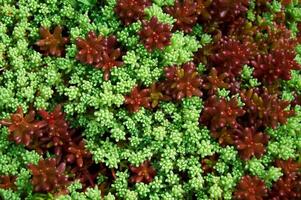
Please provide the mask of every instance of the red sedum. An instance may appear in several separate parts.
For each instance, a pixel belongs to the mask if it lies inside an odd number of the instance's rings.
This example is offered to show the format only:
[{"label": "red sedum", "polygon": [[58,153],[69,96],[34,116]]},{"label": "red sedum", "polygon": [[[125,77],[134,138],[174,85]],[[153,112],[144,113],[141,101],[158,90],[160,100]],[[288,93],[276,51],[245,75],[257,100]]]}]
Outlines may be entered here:
[{"label": "red sedum", "polygon": [[64,174],[65,172],[65,163],[61,163],[57,166],[57,160],[54,158],[49,158],[45,160],[40,160],[38,164],[37,165],[31,164],[27,165],[32,174],[32,180],[31,182],[34,187],[34,191],[37,192],[50,192],[59,191],[59,190],[64,188],[68,183],[68,177]]},{"label": "red sedum", "polygon": [[274,129],[280,124],[286,124],[287,118],[294,115],[294,111],[286,109],[290,102],[282,100],[278,98],[277,94],[270,94],[267,89],[263,89],[263,91],[256,89],[249,89],[251,90],[241,92],[241,98],[245,105],[247,113],[249,125],[256,126],[254,127],[266,126],[270,127]]},{"label": "red sedum", "polygon": [[1,120],[0,123],[1,125],[8,126],[9,133],[9,138],[10,140],[15,142],[18,144],[22,144],[26,146],[30,145],[35,134],[39,134],[43,128],[47,126],[47,124],[43,121],[39,121],[35,120],[35,111],[31,110],[30,110],[28,114],[24,115],[22,107],[18,107],[16,113],[12,114],[11,115],[10,119],[5,120]]},{"label": "red sedum", "polygon": [[115,8],[115,12],[116,14],[122,22],[124,24],[128,26],[130,24],[139,20],[143,19],[144,15],[145,17],[144,9],[150,6],[151,6],[151,0],[117,0],[117,2]]},{"label": "red sedum", "polygon": [[192,30],[193,26],[197,23],[198,17],[202,12],[203,11],[205,11],[205,6],[202,0],[195,0],[197,1],[191,0],[186,0],[180,1],[182,0],[176,0],[173,6],[169,6],[164,9],[166,13],[170,14],[172,17],[176,19],[176,21],[174,27],[175,30],[180,30],[186,33],[190,33]]},{"label": "red sedum", "polygon": [[203,81],[201,77],[196,70],[196,66],[193,62],[189,62],[185,64],[180,68],[175,66],[171,67],[166,67],[165,69],[165,73],[166,81],[163,82],[162,91],[165,95],[170,97],[175,100],[180,100],[186,97],[198,96],[201,97],[202,95],[201,89]]},{"label": "red sedum", "polygon": [[144,44],[145,48],[149,51],[153,51],[154,49],[158,49],[162,50],[166,46],[170,45],[171,41],[170,42],[171,36],[171,26],[167,24],[164,24],[158,21],[157,17],[152,17],[150,21],[143,20],[142,23],[142,28],[140,32],[138,33],[140,37],[141,42]]},{"label": "red sedum", "polygon": [[201,114],[200,121],[206,125],[212,130],[210,131],[216,131],[223,128],[229,127],[235,129],[239,127],[239,123],[237,122],[237,118],[242,116],[246,113],[245,112],[240,106],[239,108],[236,98],[233,98],[229,101],[223,98],[219,98],[216,96],[210,96],[205,103],[204,108]]},{"label": "red sedum", "polygon": [[215,68],[211,68],[209,75],[205,76],[204,77],[205,82],[204,80],[203,88],[208,91],[208,95],[213,95],[217,93],[218,88],[223,88],[227,89],[229,88],[229,84],[225,82],[225,79],[229,76],[228,73],[225,72],[225,73],[218,74],[218,72]]},{"label": "red sedum", "polygon": [[68,124],[65,119],[65,115],[62,111],[61,109],[61,105],[57,105],[54,109],[53,112],[48,112],[44,110],[39,110],[38,112],[45,122],[46,122],[47,126],[42,137],[41,136],[40,141],[44,143],[44,148],[47,149],[54,147],[54,153],[57,155],[61,155],[63,150],[61,149],[66,145],[67,145],[72,141]]},{"label": "red sedum", "polygon": [[257,132],[254,128],[245,128],[242,130],[237,129],[234,138],[234,143],[239,153],[240,157],[244,160],[248,160],[252,158],[254,156],[257,158],[259,158],[264,154],[266,150],[265,145],[267,145],[269,137],[265,134],[261,132]]},{"label": "red sedum", "polygon": [[16,189],[16,185],[15,184],[16,178],[15,176],[5,175],[1,175],[0,178],[0,189],[14,189],[12,190]]},{"label": "red sedum", "polygon": [[62,34],[62,29],[60,26],[56,26],[52,34],[47,28],[43,27],[40,28],[40,33],[41,39],[35,43],[38,46],[41,53],[47,56],[52,56],[61,57],[65,51],[65,45],[69,42],[69,38],[67,37],[63,37]]},{"label": "red sedum", "polygon": [[107,36],[109,37],[98,36],[93,32],[89,32],[86,39],[78,38],[76,41],[78,52],[76,58],[78,60],[82,63],[92,65],[97,68],[101,68],[104,73],[103,77],[105,81],[109,79],[110,71],[113,67],[117,67],[123,64],[122,59],[122,52],[120,47],[115,36]]},{"label": "red sedum", "polygon": [[215,48],[215,52],[214,54],[210,56],[210,61],[212,66],[216,67],[217,71],[220,73],[225,72],[232,76],[239,76],[242,70],[243,66],[244,65],[249,64],[249,60],[253,57],[256,50],[257,49],[255,45],[251,42],[246,39],[243,40],[243,42],[231,37],[223,37],[216,43]]},{"label": "red sedum", "polygon": [[140,108],[141,107],[150,108],[151,106],[151,102],[150,93],[149,89],[141,89],[137,86],[133,88],[130,94],[131,95],[125,96],[125,101],[124,103],[129,111],[132,112],[137,112]]},{"label": "red sedum", "polygon": [[143,182],[144,183],[150,183],[153,179],[155,177],[156,173],[155,169],[153,168],[150,162],[151,161],[146,161],[143,163],[138,167],[130,166],[130,169],[132,173],[132,175],[130,179],[130,182],[135,183]]},{"label": "red sedum", "polygon": [[82,168],[84,164],[84,160],[87,159],[91,159],[91,153],[86,149],[85,148],[85,144],[83,140],[82,140],[77,144],[76,145],[73,141],[67,149],[66,161],[69,163],[76,163],[77,167]]},{"label": "red sedum", "polygon": [[263,181],[258,178],[259,177],[246,175],[244,176],[243,176],[236,187],[236,189],[233,196],[235,200],[264,200],[266,199],[268,190],[267,189]]}]

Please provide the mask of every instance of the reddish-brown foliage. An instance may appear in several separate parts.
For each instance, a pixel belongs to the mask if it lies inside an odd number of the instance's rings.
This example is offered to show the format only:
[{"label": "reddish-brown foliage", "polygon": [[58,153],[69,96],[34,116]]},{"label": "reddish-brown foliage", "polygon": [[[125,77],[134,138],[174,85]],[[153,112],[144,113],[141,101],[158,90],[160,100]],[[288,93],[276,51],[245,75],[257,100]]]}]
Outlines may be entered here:
[{"label": "reddish-brown foliage", "polygon": [[98,184],[98,188],[101,192],[101,196],[103,197],[109,193],[110,189],[110,187],[113,182],[116,178],[116,174],[114,169],[110,169],[103,164],[101,164],[100,169],[100,174],[105,177],[105,180],[100,184]]},{"label": "reddish-brown foliage", "polygon": [[123,64],[121,59],[122,53],[116,38],[115,36],[111,36],[107,37],[98,36],[93,32],[89,32],[86,39],[78,38],[76,42],[79,50],[77,54],[76,59],[83,63],[92,65],[103,70],[104,74],[104,80],[108,80],[110,71],[112,67],[117,67]]},{"label": "reddish-brown foliage", "polygon": [[297,25],[298,32],[297,35],[297,39],[299,43],[301,40],[301,23],[300,21]]},{"label": "reddish-brown foliage", "polygon": [[301,95],[295,95],[295,97],[293,101],[291,103],[292,106],[301,105]]},{"label": "reddish-brown foliage", "polygon": [[170,97],[175,100],[180,100],[185,97],[199,96],[203,96],[202,95],[201,89],[203,80],[196,70],[195,64],[193,62],[189,62],[185,64],[180,68],[175,66],[165,68],[165,76],[167,80],[166,81],[162,83],[162,91],[165,95]]},{"label": "reddish-brown foliage", "polygon": [[76,163],[79,168],[83,167],[84,163],[84,159],[88,159],[91,158],[91,153],[87,150],[85,148],[85,144],[83,140],[82,140],[78,143],[80,144],[75,144],[73,141],[67,149],[66,161],[69,163]]},{"label": "reddish-brown foliage", "polygon": [[225,78],[228,77],[228,73],[224,73],[218,74],[217,70],[214,68],[212,68],[209,74],[210,75],[204,76],[204,83],[203,88],[207,90],[209,95],[214,95],[216,92],[218,88],[224,88],[228,89],[229,88],[229,84],[225,82]]},{"label": "reddish-brown foliage", "polygon": [[264,126],[275,128],[277,127],[278,123],[285,124],[287,120],[287,118],[294,115],[294,110],[286,110],[286,109],[290,102],[282,100],[278,98],[277,94],[269,94],[266,88],[262,91],[251,89],[250,90],[241,92],[241,98],[245,105],[246,110],[248,114],[248,119],[249,125],[257,127]]},{"label": "reddish-brown foliage", "polygon": [[201,114],[200,118],[200,122],[204,124],[210,128],[212,137],[219,140],[217,141],[223,146],[234,143],[233,136],[236,129],[240,127],[240,125],[237,120],[237,119],[245,114],[244,110],[238,106],[238,101],[234,98],[228,101],[223,98],[219,98],[215,95],[208,98],[205,103],[204,108]]},{"label": "reddish-brown foliage", "polygon": [[234,129],[230,127],[225,127],[219,130],[211,131],[211,134],[213,138],[218,139],[218,143],[222,146],[230,145],[234,144],[234,137],[233,139],[234,133]]},{"label": "reddish-brown foliage", "polygon": [[293,0],[281,0],[281,4],[285,6],[289,5],[292,1]]},{"label": "reddish-brown foliage", "polygon": [[214,53],[213,51],[215,47],[214,48],[214,44],[210,43],[211,44],[208,44],[201,48],[195,53],[194,54],[194,60],[193,60],[196,64],[200,64],[201,63],[205,65],[208,65],[209,61],[209,57]]},{"label": "reddish-brown foliage", "polygon": [[210,61],[213,66],[217,69],[219,73],[226,72],[230,75],[234,76],[238,76],[240,73],[244,64],[249,64],[249,60],[253,57],[255,52],[256,52],[256,45],[250,42],[246,39],[241,42],[233,38],[229,37],[224,37],[219,40],[215,46],[215,52],[214,54],[210,56]]},{"label": "reddish-brown foliage", "polygon": [[230,24],[228,26],[226,32],[226,34],[230,36],[239,39],[237,40],[242,40],[244,36],[245,37],[249,38],[252,37],[255,33],[255,26],[254,26],[250,23],[245,18],[241,17],[235,20]]},{"label": "reddish-brown foliage", "polygon": [[292,177],[293,178],[301,175],[301,163],[300,163],[293,161],[291,158],[287,160],[276,160],[276,167],[277,167],[281,168],[284,174],[284,176],[288,177]]},{"label": "reddish-brown foliage", "polygon": [[287,19],[287,14],[286,16],[285,10],[283,7],[280,12],[275,13],[274,20],[277,24],[285,24]]},{"label": "reddish-brown foliage", "polygon": [[151,6],[151,0],[117,0],[115,11],[116,14],[123,23],[123,24],[128,25],[136,21],[143,19],[144,15],[145,17],[144,9],[150,6]]},{"label": "reddish-brown foliage", "polygon": [[72,141],[69,130],[69,127],[65,119],[65,115],[61,110],[61,105],[57,105],[54,109],[54,111],[50,113],[44,110],[39,110],[38,112],[39,114],[47,124],[46,130],[45,130],[43,135],[39,140],[44,143],[44,148],[47,149],[54,147],[55,154],[57,155],[61,155],[62,153],[62,147],[67,145]]},{"label": "reddish-brown foliage", "polygon": [[257,158],[261,157],[265,152],[265,146],[268,142],[269,136],[261,132],[256,132],[255,128],[245,128],[242,130],[237,129],[234,138],[234,142],[236,147],[239,152],[240,157],[244,160],[248,160],[252,157],[254,156]]},{"label": "reddish-brown foliage", "polygon": [[277,180],[277,182],[273,184],[271,191],[269,193],[269,199],[272,200],[300,200],[301,198],[301,176],[299,175],[300,176],[293,178],[294,177],[290,177],[284,176]]},{"label": "reddish-brown foliage", "polygon": [[267,43],[265,51],[266,50],[272,51],[270,50],[281,50],[285,49],[290,51],[294,51],[294,49],[298,43],[298,41],[297,39],[292,37],[291,31],[284,25],[286,24],[274,24],[274,26],[270,27],[271,26],[266,26],[263,30],[263,32],[267,31],[268,33],[268,37],[264,37],[262,34],[263,41]]},{"label": "reddish-brown foliage", "polygon": [[150,21],[143,20],[142,23],[142,28],[139,34],[141,42],[143,43],[145,47],[148,51],[152,51],[157,48],[162,50],[164,47],[170,45],[171,33],[171,26],[167,24],[164,24],[158,21],[157,17],[152,17]]},{"label": "reddish-brown foliage", "polygon": [[208,3],[204,3],[203,0],[195,0],[197,1],[191,0],[187,0],[179,1],[181,0],[176,0],[173,6],[165,7],[164,11],[174,17],[176,20],[174,27],[175,30],[180,30],[186,33],[187,33],[191,32],[193,27],[196,23],[199,15],[202,14],[205,16],[209,15],[208,14],[205,8],[208,6]]},{"label": "reddish-brown foliage", "polygon": [[228,127],[235,129],[239,127],[239,125],[237,121],[237,118],[245,114],[245,111],[241,108],[238,105],[236,98],[233,98],[229,101],[223,98],[219,98],[215,96],[210,96],[205,103],[204,108],[201,114],[200,121],[204,124],[210,127],[211,131],[215,131]]},{"label": "reddish-brown foliage", "polygon": [[158,105],[160,101],[170,100],[170,98],[167,98],[169,97],[163,95],[162,90],[162,85],[163,87],[162,83],[158,82],[160,83],[153,83],[150,88],[149,87],[150,93],[151,107],[154,108],[158,106],[156,105]]},{"label": "reddish-brown foliage", "polygon": [[63,37],[62,34],[62,29],[60,26],[56,26],[53,32],[53,35],[49,30],[49,29],[42,27],[40,29],[40,33],[41,39],[35,43],[38,46],[41,53],[47,56],[52,55],[50,56],[55,56],[59,57],[62,56],[65,51],[65,46],[69,41],[68,37]]},{"label": "reddish-brown foliage", "polygon": [[254,68],[253,76],[265,83],[270,84],[280,79],[285,80],[290,80],[291,78],[291,70],[296,70],[301,69],[299,64],[295,61],[296,54],[294,50],[281,49],[283,50],[275,50],[268,54],[261,55],[257,55],[255,59],[251,61],[251,66],[253,66]]},{"label": "reddish-brown foliage", "polygon": [[241,90],[241,80],[233,76],[230,76],[225,78],[225,82],[229,85],[229,88],[228,88],[230,91],[232,95],[238,94]]},{"label": "reddish-brown foliage", "polygon": [[97,176],[98,176],[100,171],[100,167],[99,165],[94,163],[94,162],[91,158],[85,159],[84,157],[84,163],[82,167],[78,167],[78,165],[72,166],[71,166],[70,170],[68,165],[68,168],[72,175],[74,181],[75,180],[79,180],[81,183],[83,187],[83,189],[85,189],[89,187],[95,187],[97,183]]},{"label": "reddish-brown foliage", "polygon": [[14,176],[3,175],[1,176],[0,177],[0,188],[3,189],[16,189],[15,183],[16,179],[16,177]]},{"label": "reddish-brown foliage", "polygon": [[95,66],[97,67],[95,68],[100,68],[103,70],[104,74],[104,80],[108,80],[109,79],[110,71],[113,67],[118,67],[122,65],[123,64],[122,57],[123,54],[115,36],[111,36],[104,38],[104,40],[102,42],[103,47],[104,45],[104,51],[101,52],[101,62]]},{"label": "reddish-brown foliage", "polygon": [[33,136],[36,134],[40,133],[43,128],[48,125],[43,121],[39,121],[35,120],[35,111],[31,110],[30,110],[28,114],[24,115],[22,107],[18,107],[16,113],[12,114],[11,115],[10,119],[6,120],[2,120],[1,119],[0,124],[7,126],[10,133],[9,135],[9,139],[17,143],[18,144],[24,144],[25,146],[29,146],[32,141]]},{"label": "reddish-brown foliage", "polygon": [[252,37],[252,41],[257,44],[258,50],[256,54],[250,61],[250,65],[255,68],[253,75],[260,80],[266,84],[270,84],[281,79],[285,80],[289,80],[291,77],[290,71],[293,69],[297,70],[301,68],[301,66],[295,61],[296,53],[295,48],[299,40],[291,37],[291,31],[287,29],[284,24],[273,24],[273,26],[263,26],[259,25],[253,27],[250,35]]},{"label": "reddish-brown foliage", "polygon": [[213,0],[208,9],[208,11],[210,15],[211,20],[209,21],[217,21],[225,23],[226,22],[230,22],[241,16],[242,16],[247,12],[249,3],[249,0]]},{"label": "reddish-brown foliage", "polygon": [[79,50],[79,51],[76,56],[76,59],[83,63],[93,65],[97,65],[101,60],[101,53],[104,49],[104,47],[102,45],[103,36],[98,36],[95,34],[96,33],[92,31],[87,34],[86,39],[78,38],[77,37],[76,43],[77,47]]},{"label": "reddish-brown foliage", "polygon": [[215,154],[211,156],[208,156],[202,159],[201,162],[202,169],[204,174],[210,173],[214,172],[214,167],[218,160],[218,156],[219,155]]},{"label": "reddish-brown foliage", "polygon": [[[29,143],[26,147],[37,151],[44,156],[47,153],[54,153],[57,157],[44,160],[40,160],[37,165],[32,164],[28,165],[33,174],[32,183],[36,192],[54,192],[58,194],[67,192],[65,185],[72,181],[77,179],[80,180],[83,186],[83,190],[88,187],[94,187],[97,181],[96,179],[100,171],[100,167],[93,162],[91,153],[85,148],[84,141],[78,129],[70,129],[65,119],[65,115],[61,109],[61,105],[57,105],[52,113],[45,110],[39,110],[38,112],[42,119],[41,121],[35,121],[35,113],[32,109],[24,118],[21,106],[18,110],[16,114],[12,114],[11,120],[2,120],[1,124],[9,126],[9,130],[28,133],[29,137]],[[8,177],[0,177],[0,187],[8,187],[10,184]],[[68,177],[64,175],[68,173]]]},{"label": "reddish-brown foliage", "polygon": [[44,192],[57,191],[64,188],[68,183],[68,178],[65,174],[65,163],[61,163],[57,166],[57,160],[54,158],[50,158],[46,160],[40,160],[38,164],[37,165],[31,164],[28,165],[29,170],[30,169],[33,176],[31,182],[34,187],[35,192]]},{"label": "reddish-brown foliage", "polygon": [[125,96],[125,101],[124,103],[129,111],[132,112],[137,112],[140,108],[141,107],[150,108],[151,106],[150,90],[148,88],[144,89],[141,89],[137,86],[133,88],[130,94],[131,95]]},{"label": "reddish-brown foliage", "polygon": [[143,182],[144,183],[150,183],[153,179],[155,177],[156,173],[155,169],[154,169],[149,161],[146,161],[143,163],[138,167],[130,166],[130,169],[132,173],[132,175],[130,179],[130,182],[135,183]]},{"label": "reddish-brown foliage", "polygon": [[243,176],[238,184],[234,193],[234,199],[239,200],[262,200],[266,199],[267,193],[268,192],[266,187],[263,181],[258,178],[259,177],[246,175],[247,176]]}]

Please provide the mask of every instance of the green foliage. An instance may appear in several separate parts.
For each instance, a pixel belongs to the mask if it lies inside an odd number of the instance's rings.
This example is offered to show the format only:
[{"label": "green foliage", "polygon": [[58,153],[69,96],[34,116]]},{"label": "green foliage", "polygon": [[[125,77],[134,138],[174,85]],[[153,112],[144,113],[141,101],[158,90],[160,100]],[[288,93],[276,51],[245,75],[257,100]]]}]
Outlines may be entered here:
[{"label": "green foliage", "polygon": [[[297,106],[295,116],[289,119],[287,123],[274,130],[266,130],[271,137],[265,156],[259,159],[253,159],[245,163],[239,158],[237,150],[232,146],[222,147],[212,138],[209,130],[199,124],[199,117],[203,107],[202,99],[198,97],[186,98],[178,102],[162,102],[153,110],[141,108],[137,113],[129,113],[124,107],[124,96],[128,94],[136,84],[146,88],[156,81],[164,79],[163,71],[164,67],[183,64],[192,60],[195,52],[212,42],[212,37],[204,32],[201,25],[194,26],[192,34],[177,32],[172,33],[171,44],[162,50],[148,52],[140,42],[138,34],[141,28],[140,20],[124,27],[114,12],[116,0],[99,1],[93,0],[18,0],[0,0],[0,119],[6,118],[16,110],[18,106],[22,106],[26,112],[30,106],[48,109],[53,108],[58,102],[62,103],[72,127],[80,126],[83,130],[87,148],[91,151],[94,160],[118,171],[109,192],[104,198],[105,200],[122,199],[147,199],[154,200],[185,199],[194,196],[198,199],[232,199],[232,194],[237,183],[244,174],[249,173],[263,179],[269,187],[281,176],[282,172],[271,164],[274,159],[300,158],[301,148],[301,108]],[[0,126],[0,175],[16,175],[16,191],[0,189],[0,197],[5,200],[17,200],[21,199],[36,200],[46,199],[75,200],[96,200],[101,198],[101,192],[96,188],[89,188],[84,192],[80,192],[82,185],[77,181],[68,186],[69,194],[58,196],[34,193],[30,182],[31,174],[27,169],[28,163],[37,163],[41,156],[37,152],[26,150],[23,146],[14,144],[8,140],[8,129]],[[75,41],[79,37],[85,38],[87,34],[91,30],[102,36],[116,35],[123,51],[123,65],[110,71],[110,81],[104,81],[102,70],[79,63],[76,59],[77,49]],[[61,25],[71,41],[66,47],[66,55],[60,58],[42,56],[34,44],[39,38],[39,27],[44,26],[51,29],[57,25]],[[157,174],[152,182],[148,184],[143,183],[129,184],[130,171],[121,167],[132,165],[138,166],[146,160],[151,160]],[[173,17],[163,12],[164,7],[174,5],[174,0],[152,0],[153,4],[145,10],[147,20],[155,15],[161,22],[173,25],[175,21]],[[301,77],[300,72],[292,70],[292,80],[281,82],[283,99],[292,99],[292,91],[301,92]],[[296,23],[301,21],[300,4],[294,1],[285,8],[290,19],[288,26],[296,28]],[[252,75],[254,69],[244,65],[241,80],[244,88],[256,87],[260,84]],[[203,173],[201,159],[217,154],[219,158],[213,167],[214,173]],[[250,21],[260,20],[260,16],[254,16],[255,1],[251,1],[247,16]],[[228,99],[239,96],[231,95],[228,90],[218,89],[218,95]],[[278,1],[273,1],[270,5],[271,12],[278,12],[281,6]],[[198,64],[198,71],[201,75],[206,69],[205,64]],[[264,17],[270,22],[273,17],[273,13],[265,13]],[[301,62],[301,48],[298,47],[296,60]],[[244,106],[239,98],[239,105]]]},{"label": "green foliage", "polygon": [[288,121],[285,125],[281,125],[281,126],[274,130],[270,129],[268,131],[269,135],[271,136],[273,140],[268,144],[268,153],[277,158],[286,160],[290,158],[296,158],[300,157],[301,153],[301,140],[300,136],[301,124],[301,108],[300,106],[296,106],[295,111],[295,116],[292,117],[288,119]]},{"label": "green foliage", "polygon": [[197,41],[195,37],[193,36],[184,35],[182,32],[178,32],[174,33],[171,39],[171,45],[165,48],[165,49],[162,53],[162,64],[166,66],[167,65],[172,65],[177,64],[175,65],[180,65],[192,59],[193,53],[197,51],[202,45],[202,43]]},{"label": "green foliage", "polygon": [[154,0],[155,3],[159,6],[172,6],[173,5],[175,0]]},{"label": "green foliage", "polygon": [[146,13],[148,19],[150,19],[154,16],[157,17],[160,22],[172,25],[175,21],[175,19],[174,19],[169,15],[163,12],[162,8],[157,5],[158,4],[154,4],[150,7],[145,9],[145,13]]},{"label": "green foliage", "polygon": [[243,68],[241,76],[241,78],[243,82],[243,87],[248,88],[252,88],[260,85],[260,83],[257,79],[253,77],[253,74],[252,76],[254,70],[253,68],[246,65],[244,65]]},{"label": "green foliage", "polygon": [[[269,187],[271,187],[273,182],[277,181],[283,174],[280,168],[277,168],[273,166],[270,166],[268,165],[272,163],[266,163],[265,160],[267,158],[263,158],[259,159],[254,158],[251,160],[247,162],[246,168],[253,176],[257,176],[264,180],[266,185]],[[268,156],[269,155],[265,156],[268,157]]]}]

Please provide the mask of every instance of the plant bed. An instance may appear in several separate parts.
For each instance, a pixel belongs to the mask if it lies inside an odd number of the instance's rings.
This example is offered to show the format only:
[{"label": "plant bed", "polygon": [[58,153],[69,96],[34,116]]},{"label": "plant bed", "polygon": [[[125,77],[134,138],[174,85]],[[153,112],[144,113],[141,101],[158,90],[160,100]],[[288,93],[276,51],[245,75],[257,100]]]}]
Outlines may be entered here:
[{"label": "plant bed", "polygon": [[40,200],[44,199],[75,200],[119,199],[132,200],[207,200],[223,199],[246,200],[301,200],[301,3],[297,0],[95,0],[0,0],[0,200]]}]

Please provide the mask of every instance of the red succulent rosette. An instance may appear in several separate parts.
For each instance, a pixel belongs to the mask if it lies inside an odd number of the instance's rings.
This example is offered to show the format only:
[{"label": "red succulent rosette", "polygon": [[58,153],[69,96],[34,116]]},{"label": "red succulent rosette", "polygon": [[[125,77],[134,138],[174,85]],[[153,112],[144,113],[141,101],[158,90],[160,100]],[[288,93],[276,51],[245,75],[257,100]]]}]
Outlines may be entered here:
[{"label": "red succulent rosette", "polygon": [[261,132],[257,132],[252,126],[251,128],[244,128],[243,130],[237,129],[235,133],[234,139],[234,143],[239,153],[240,157],[244,160],[248,160],[252,158],[254,156],[257,158],[259,158],[264,154],[266,150],[265,145],[267,145],[269,139],[268,135]]},{"label": "red succulent rosette", "polygon": [[241,16],[243,16],[248,10],[249,4],[249,0],[214,0],[210,5],[208,8],[208,11],[210,15],[211,20],[209,21],[217,21],[225,23],[226,22],[230,22]]},{"label": "red succulent rosette", "polygon": [[272,188],[269,193],[269,199],[274,200],[300,200],[301,198],[301,176],[299,175],[300,176],[293,178],[294,177],[290,177],[284,176],[279,179],[273,184]]},{"label": "red succulent rosette", "polygon": [[96,68],[100,68],[103,70],[104,74],[103,76],[104,80],[109,80],[110,72],[112,68],[121,66],[123,64],[122,57],[123,53],[117,41],[117,37],[112,35],[103,39],[102,44],[104,48],[104,50],[100,52],[101,54],[101,59],[99,64],[95,65]]},{"label": "red succulent rosette", "polygon": [[217,71],[221,73],[225,72],[234,77],[239,76],[241,72],[244,65],[249,64],[249,60],[254,56],[257,49],[256,45],[248,40],[249,39],[242,40],[242,42],[232,37],[223,37],[216,43],[214,53],[209,57],[212,66],[216,67]]},{"label": "red succulent rosette", "polygon": [[40,137],[39,141],[42,143],[40,145],[46,150],[51,148],[54,147],[54,153],[57,155],[61,155],[63,150],[62,148],[70,143],[71,143],[72,139],[70,133],[69,126],[65,119],[65,115],[62,111],[61,109],[61,105],[57,105],[54,109],[54,111],[52,112],[48,112],[45,110],[39,110],[38,112],[39,114],[47,125],[47,126],[44,131],[44,134]]},{"label": "red succulent rosette", "polygon": [[9,133],[9,138],[10,140],[15,142],[18,144],[22,144],[26,146],[30,146],[35,135],[40,135],[44,127],[48,126],[47,125],[44,121],[37,121],[35,118],[35,110],[31,110],[27,113],[29,114],[24,115],[22,107],[18,107],[16,113],[12,114],[11,115],[10,119],[2,120],[0,122],[1,125],[7,126],[10,134]]},{"label": "red succulent rosette", "polygon": [[16,189],[16,185],[15,184],[16,178],[15,176],[7,175],[1,175],[0,178],[0,189],[14,189],[12,190]]},{"label": "red succulent rosette", "polygon": [[73,142],[71,143],[69,147],[67,147],[66,152],[67,152],[66,159],[67,163],[76,163],[77,167],[81,168],[82,166],[83,168],[85,159],[91,159],[91,153],[85,148],[85,144],[83,140],[80,140],[78,144],[76,144]]},{"label": "red succulent rosette", "polygon": [[146,161],[139,166],[138,167],[130,166],[130,169],[132,173],[132,175],[130,179],[130,182],[135,183],[143,182],[144,183],[150,183],[153,179],[155,177],[156,173],[155,169],[153,168],[150,162],[151,161]]},{"label": "red succulent rosette", "polygon": [[275,128],[280,124],[286,124],[287,118],[294,115],[294,111],[285,109],[288,107],[289,103],[288,101],[285,101],[278,98],[277,94],[270,94],[265,87],[261,92],[257,89],[249,89],[251,90],[241,92],[241,99],[245,104],[245,108],[248,114],[248,119],[249,125],[256,126],[254,127],[266,126],[270,127]]},{"label": "red succulent rosette", "polygon": [[92,65],[97,68],[101,68],[104,73],[103,77],[105,81],[109,79],[110,71],[113,67],[117,67],[123,64],[122,60],[122,53],[118,43],[116,37],[112,35],[107,37],[98,36],[93,32],[89,32],[86,38],[87,39],[77,38],[76,42],[78,50],[76,57],[81,63]]},{"label": "red succulent rosette", "polygon": [[141,107],[150,108],[151,106],[150,90],[148,88],[144,89],[141,89],[137,86],[135,86],[132,90],[130,94],[131,95],[125,96],[125,101],[124,103],[129,111],[132,112],[137,112],[140,108]]},{"label": "red succulent rosette", "polygon": [[283,49],[279,50],[274,50],[270,53],[261,55],[261,54],[257,55],[254,60],[252,60],[250,64],[254,67],[254,71],[253,73],[254,77],[258,78],[258,79],[267,84],[271,84],[276,81],[280,79],[285,80],[290,80],[291,78],[291,70],[297,70],[301,69],[300,65],[299,65],[295,59],[296,55],[295,51],[293,50],[286,49]]},{"label": "red succulent rosette", "polygon": [[173,6],[171,6],[165,7],[164,11],[174,17],[176,20],[174,27],[175,30],[180,30],[186,33],[188,33],[192,31],[193,26],[197,23],[198,17],[202,12],[204,10],[205,6],[202,0],[196,0],[198,1],[190,0],[186,0],[180,1],[182,0],[176,0]]},{"label": "red succulent rosette", "polygon": [[204,81],[203,88],[208,91],[208,95],[212,95],[216,94],[216,93],[219,88],[223,88],[227,89],[229,88],[229,84],[226,82],[225,81],[228,76],[229,76],[228,73],[224,72],[225,73],[218,74],[218,72],[215,68],[211,68],[209,75],[204,76]]},{"label": "red succulent rosette", "polygon": [[77,47],[79,50],[76,56],[76,59],[83,63],[93,65],[95,65],[99,63],[101,58],[101,55],[100,55],[104,48],[102,45],[103,36],[97,36],[95,32],[91,31],[87,34],[86,39],[81,38],[77,38],[76,43]]},{"label": "red succulent rosette", "polygon": [[170,97],[175,100],[180,100],[186,97],[198,96],[202,96],[202,93],[201,89],[203,81],[201,77],[196,70],[196,66],[193,62],[189,62],[185,64],[180,68],[176,66],[170,67],[166,67],[165,70],[165,75],[166,79],[167,80],[162,83],[162,91],[165,95]]},{"label": "red succulent rosette", "polygon": [[153,51],[154,49],[158,49],[162,50],[166,46],[170,45],[171,41],[170,42],[171,36],[171,26],[167,24],[164,24],[158,21],[157,17],[152,17],[150,21],[143,20],[142,23],[142,28],[138,34],[139,34],[141,42],[144,44],[145,48],[149,51]]},{"label": "red succulent rosette", "polygon": [[233,196],[235,200],[262,200],[266,199],[268,192],[268,191],[265,185],[264,181],[263,181],[258,178],[259,177],[246,175],[242,177],[237,186]]},{"label": "red succulent rosette", "polygon": [[63,55],[65,51],[65,45],[69,42],[69,38],[67,37],[63,37],[62,34],[62,29],[60,26],[56,26],[52,34],[47,28],[43,27],[40,28],[40,33],[41,39],[36,42],[35,44],[38,46],[41,53],[47,56],[55,56],[59,57]]},{"label": "red succulent rosette", "polygon": [[228,127],[235,129],[239,127],[239,123],[237,122],[237,118],[242,116],[246,113],[245,112],[240,106],[239,108],[238,102],[236,98],[232,98],[228,101],[224,98],[219,98],[216,96],[210,96],[205,103],[204,108],[201,114],[200,121],[209,127],[211,131],[215,131]]},{"label": "red succulent rosette", "polygon": [[276,160],[275,165],[276,167],[281,168],[284,174],[284,176],[289,177],[296,178],[294,177],[301,176],[301,163],[299,162],[297,162],[290,158],[291,159],[285,160]]},{"label": "red succulent rosette", "polygon": [[34,187],[34,191],[37,192],[51,192],[58,191],[64,188],[69,183],[68,181],[68,177],[64,174],[66,165],[65,163],[61,163],[57,166],[57,160],[54,158],[49,158],[45,160],[40,160],[37,165],[31,164],[27,165],[32,174],[32,180],[31,182]]},{"label": "red succulent rosette", "polygon": [[123,23],[123,24],[128,25],[139,20],[143,19],[144,15],[145,17],[144,9],[150,6],[151,6],[151,0],[117,0],[117,2],[115,8],[115,12],[116,14]]}]

